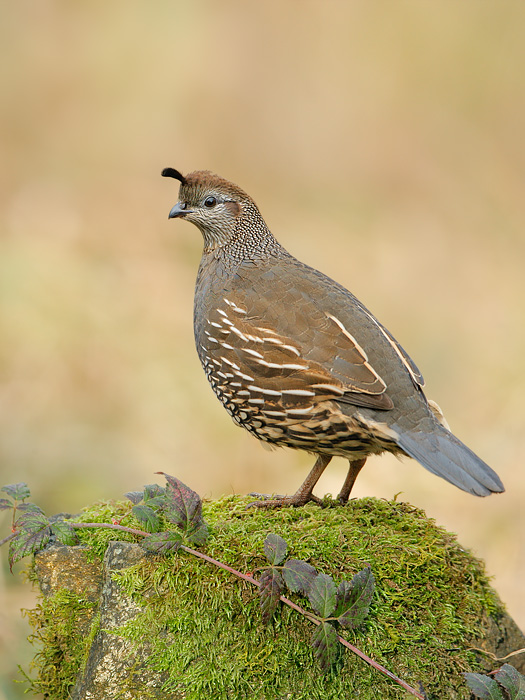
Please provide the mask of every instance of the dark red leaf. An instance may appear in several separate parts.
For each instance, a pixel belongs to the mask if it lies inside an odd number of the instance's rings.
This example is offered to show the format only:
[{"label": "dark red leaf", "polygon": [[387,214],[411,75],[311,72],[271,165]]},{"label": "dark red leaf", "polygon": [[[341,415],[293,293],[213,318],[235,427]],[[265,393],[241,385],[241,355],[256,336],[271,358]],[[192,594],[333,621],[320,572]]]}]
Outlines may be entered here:
[{"label": "dark red leaf", "polygon": [[146,505],[142,504],[132,506],[132,512],[142,525],[145,530],[150,533],[157,532],[160,526],[160,519],[153,509]]},{"label": "dark red leaf", "polygon": [[307,595],[313,581],[317,575],[316,569],[305,561],[293,559],[289,559],[284,563],[282,574],[287,587],[291,592],[298,592]]},{"label": "dark red leaf", "polygon": [[510,696],[510,700],[525,700],[525,676],[518,672],[514,667],[509,664],[504,664],[494,677],[508,692]]},{"label": "dark red leaf", "polygon": [[336,597],[336,606],[334,615],[342,626],[348,629],[354,629],[361,625],[367,617],[371,600],[374,592],[374,576],[369,566],[353,577],[352,581],[349,585],[346,581],[342,581],[337,590]]},{"label": "dark red leaf", "polygon": [[202,516],[202,502],[199,495],[175,477],[162,473],[167,482],[166,493],[166,504],[164,512],[166,518],[185,531],[189,531],[201,525],[203,521]]},{"label": "dark red leaf", "polygon": [[28,486],[24,481],[19,483],[6,485],[0,489],[0,490],[4,492],[14,500],[20,501],[30,497],[30,490]]},{"label": "dark red leaf", "polygon": [[60,543],[65,545],[72,546],[78,544],[78,538],[77,534],[70,524],[70,523],[64,520],[57,520],[52,522],[50,527],[52,532]]},{"label": "dark red leaf", "polygon": [[336,604],[336,586],[331,576],[324,574],[318,574],[313,580],[308,591],[308,598],[315,612],[322,618],[327,618],[331,616],[334,611]]},{"label": "dark red leaf", "polygon": [[131,491],[124,494],[126,498],[130,500],[134,505],[138,504],[142,501],[143,497],[143,492],[141,491]]},{"label": "dark red leaf", "polygon": [[51,532],[48,519],[39,512],[30,511],[24,514],[16,521],[15,529],[15,536],[10,542],[8,559],[11,571],[14,564],[24,557],[40,550],[46,545],[49,540]]},{"label": "dark red leaf", "polygon": [[273,533],[269,533],[264,541],[264,552],[271,565],[279,565],[283,560],[286,555],[288,547],[286,542],[283,538]]},{"label": "dark red leaf", "polygon": [[165,555],[174,553],[179,549],[183,540],[181,533],[169,531],[167,532],[156,533],[144,538],[140,543],[141,547],[147,551],[153,553]]},{"label": "dark red leaf", "polygon": [[505,700],[502,692],[496,681],[488,676],[476,673],[465,673],[464,675],[470,689],[476,696],[482,700]]},{"label": "dark red leaf", "polygon": [[262,612],[262,617],[265,624],[269,622],[279,603],[280,596],[283,588],[283,580],[278,570],[270,568],[263,571],[260,576],[259,583],[260,605]]},{"label": "dark red leaf", "polygon": [[330,667],[337,659],[339,649],[338,644],[337,635],[333,625],[327,622],[322,622],[314,631],[311,641],[315,656],[324,672],[328,671]]}]

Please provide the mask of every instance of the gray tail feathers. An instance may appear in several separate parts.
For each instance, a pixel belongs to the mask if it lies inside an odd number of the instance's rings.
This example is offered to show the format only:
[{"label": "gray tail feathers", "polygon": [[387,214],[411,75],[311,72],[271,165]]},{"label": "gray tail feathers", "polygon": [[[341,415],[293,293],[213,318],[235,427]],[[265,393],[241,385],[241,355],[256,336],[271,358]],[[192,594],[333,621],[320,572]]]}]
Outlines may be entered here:
[{"label": "gray tail feathers", "polygon": [[503,492],[505,489],[497,474],[465,445],[451,433],[441,426],[436,426],[434,431],[430,433],[422,432],[414,432],[400,433],[397,443],[407,454],[415,459],[423,466],[431,472],[443,478],[463,490],[478,496],[486,496],[496,492]]}]

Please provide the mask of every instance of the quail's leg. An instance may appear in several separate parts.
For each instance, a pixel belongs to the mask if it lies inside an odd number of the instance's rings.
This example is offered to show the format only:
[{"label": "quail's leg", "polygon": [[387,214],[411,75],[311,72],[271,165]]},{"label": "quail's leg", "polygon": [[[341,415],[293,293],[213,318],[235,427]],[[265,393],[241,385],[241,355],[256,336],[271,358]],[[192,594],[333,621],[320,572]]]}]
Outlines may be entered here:
[{"label": "quail's leg", "polygon": [[297,507],[302,506],[310,501],[321,503],[320,499],[313,495],[312,491],[316,484],[332,457],[328,455],[319,455],[312,469],[301,486],[293,496],[284,496],[268,500],[257,501],[250,503],[248,507],[269,508],[274,508],[288,506],[293,506]]},{"label": "quail's leg", "polygon": [[337,498],[337,499],[342,505],[347,503],[352,489],[356,479],[360,471],[366,462],[366,458],[358,460],[349,460],[349,467],[348,472],[341,490]]}]

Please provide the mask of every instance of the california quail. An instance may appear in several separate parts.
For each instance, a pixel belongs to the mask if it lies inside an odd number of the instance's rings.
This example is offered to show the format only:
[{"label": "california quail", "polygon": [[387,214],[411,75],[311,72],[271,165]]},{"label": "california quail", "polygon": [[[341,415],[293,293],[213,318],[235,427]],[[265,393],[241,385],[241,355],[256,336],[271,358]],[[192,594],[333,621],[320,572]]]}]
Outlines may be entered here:
[{"label": "california quail", "polygon": [[505,490],[497,474],[449,431],[438,407],[424,397],[422,376],[414,363],[385,327],[344,287],[290,255],[273,237],[252,198],[236,185],[208,171],[197,171],[185,176],[169,167],[161,175],[180,180],[179,202],[170,210],[169,218],[183,218],[195,224],[203,235],[204,249],[197,277],[194,304],[194,333],[199,358],[214,391],[234,421],[262,440],[275,445],[302,449],[318,455],[313,468],[295,495],[256,503],[261,506],[302,505],[310,500],[319,501],[311,492],[333,455],[349,459],[349,470],[338,499],[346,504],[355,480],[368,455],[385,451],[413,457],[430,471],[466,491],[481,497]]}]

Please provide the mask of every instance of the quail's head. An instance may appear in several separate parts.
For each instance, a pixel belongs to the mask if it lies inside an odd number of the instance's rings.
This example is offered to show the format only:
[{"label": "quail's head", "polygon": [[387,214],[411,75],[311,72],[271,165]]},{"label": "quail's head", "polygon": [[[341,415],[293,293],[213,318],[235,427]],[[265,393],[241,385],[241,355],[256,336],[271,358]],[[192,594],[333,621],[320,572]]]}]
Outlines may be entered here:
[{"label": "quail's head", "polygon": [[196,171],[184,176],[178,171],[172,168],[165,168],[162,172],[163,177],[171,177],[180,181],[179,200],[170,211],[169,218],[182,218],[196,225],[203,235],[205,250],[211,250],[226,243],[233,238],[238,231],[243,228],[243,222],[260,219],[260,215],[254,202],[249,195],[232,183],[208,171]]}]

